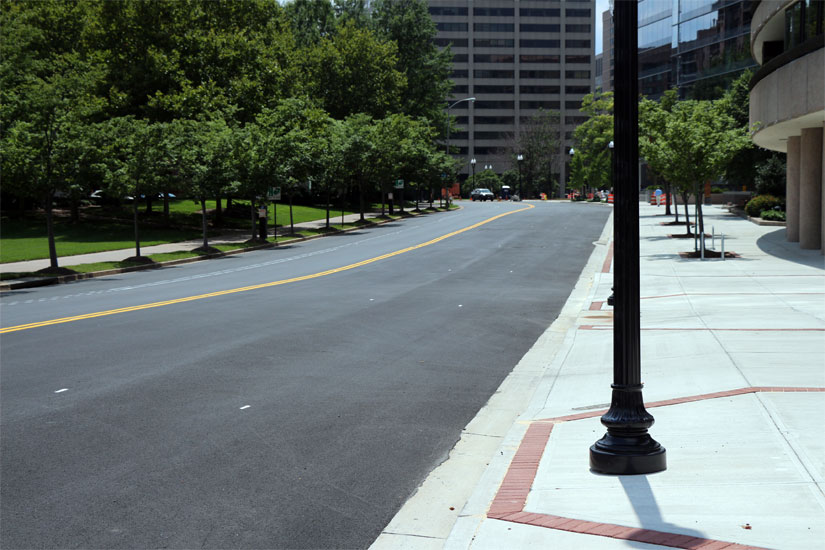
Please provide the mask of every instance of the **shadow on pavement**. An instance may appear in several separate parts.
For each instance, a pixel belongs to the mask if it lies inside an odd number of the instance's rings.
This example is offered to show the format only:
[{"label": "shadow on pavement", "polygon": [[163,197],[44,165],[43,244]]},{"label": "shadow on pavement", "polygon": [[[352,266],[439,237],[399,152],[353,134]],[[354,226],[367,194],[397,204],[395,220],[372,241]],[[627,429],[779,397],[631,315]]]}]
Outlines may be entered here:
[{"label": "shadow on pavement", "polygon": [[[662,532],[680,534],[707,540],[707,535],[700,531],[666,522],[662,516],[661,512],[646,476],[642,475],[635,476],[619,476],[619,480],[643,528]],[[700,541],[697,546],[706,542]]]},{"label": "shadow on pavement", "polygon": [[799,247],[799,243],[785,241],[785,228],[780,228],[775,231],[765,234],[755,242],[760,250],[767,254],[781,259],[816,268],[825,270],[825,259],[819,250],[804,250]]}]

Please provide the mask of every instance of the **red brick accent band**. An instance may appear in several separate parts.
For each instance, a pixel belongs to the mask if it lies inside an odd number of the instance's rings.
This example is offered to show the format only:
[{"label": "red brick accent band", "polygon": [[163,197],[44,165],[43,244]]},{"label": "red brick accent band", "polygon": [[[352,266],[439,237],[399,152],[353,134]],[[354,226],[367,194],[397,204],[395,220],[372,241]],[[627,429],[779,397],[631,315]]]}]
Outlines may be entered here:
[{"label": "red brick accent band", "polygon": [[602,301],[592,301],[590,305],[589,310],[593,311],[597,311],[602,309],[602,305],[606,302]]},{"label": "red brick accent band", "polygon": [[[525,512],[524,507],[555,423],[591,418],[602,415],[607,410],[601,410],[535,421],[527,430],[487,514],[488,518],[571,532],[660,545],[688,550],[764,550],[758,547],[742,545],[737,543],[694,537],[688,535],[568,518],[547,514]],[[825,387],[750,387],[654,402],[644,405],[649,408],[759,392],[825,392]]]},{"label": "red brick accent band", "polygon": [[614,244],[611,240],[608,250],[607,254],[602,267],[602,273],[609,273],[612,263],[614,251]]}]

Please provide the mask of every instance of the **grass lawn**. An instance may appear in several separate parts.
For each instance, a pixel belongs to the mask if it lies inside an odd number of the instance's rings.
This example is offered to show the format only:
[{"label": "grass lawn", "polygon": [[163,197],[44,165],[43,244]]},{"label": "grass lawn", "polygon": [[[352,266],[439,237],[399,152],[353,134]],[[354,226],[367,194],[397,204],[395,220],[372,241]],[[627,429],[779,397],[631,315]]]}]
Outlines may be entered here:
[{"label": "grass lawn", "polygon": [[[134,234],[132,225],[109,222],[86,222],[75,224],[58,220],[54,226],[57,252],[60,257],[111,250],[127,249],[134,246]],[[0,221],[0,263],[48,258],[48,241],[46,235],[45,221],[37,218],[11,219],[4,216]],[[200,232],[195,228],[182,230],[151,227],[141,227],[141,247],[196,238],[200,236]]]}]

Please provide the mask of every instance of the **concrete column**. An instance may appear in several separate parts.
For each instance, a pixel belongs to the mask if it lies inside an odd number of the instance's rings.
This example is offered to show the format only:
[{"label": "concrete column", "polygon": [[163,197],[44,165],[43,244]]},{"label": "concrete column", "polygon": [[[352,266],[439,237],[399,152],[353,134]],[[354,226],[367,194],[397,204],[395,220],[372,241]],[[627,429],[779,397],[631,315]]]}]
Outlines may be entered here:
[{"label": "concrete column", "polygon": [[787,147],[786,170],[786,239],[790,242],[799,242],[799,184],[800,136],[792,136],[788,138]]},{"label": "concrete column", "polygon": [[821,248],[822,224],[822,127],[802,128],[800,141],[799,200],[799,235],[800,249],[817,249]]}]

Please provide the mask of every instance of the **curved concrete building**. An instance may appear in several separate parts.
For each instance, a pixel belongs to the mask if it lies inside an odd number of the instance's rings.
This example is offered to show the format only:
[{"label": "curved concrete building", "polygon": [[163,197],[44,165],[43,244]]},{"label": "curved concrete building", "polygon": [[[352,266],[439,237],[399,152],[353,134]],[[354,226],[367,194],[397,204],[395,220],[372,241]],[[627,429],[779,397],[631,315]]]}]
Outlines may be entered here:
[{"label": "curved concrete building", "polygon": [[787,240],[800,243],[800,248],[825,250],[825,191],[822,186],[825,163],[825,36],[823,30],[825,15],[825,0],[763,0],[755,6],[751,23],[751,53],[760,67],[751,81],[750,104],[750,123],[757,126],[753,139],[756,146],[787,153]]}]

